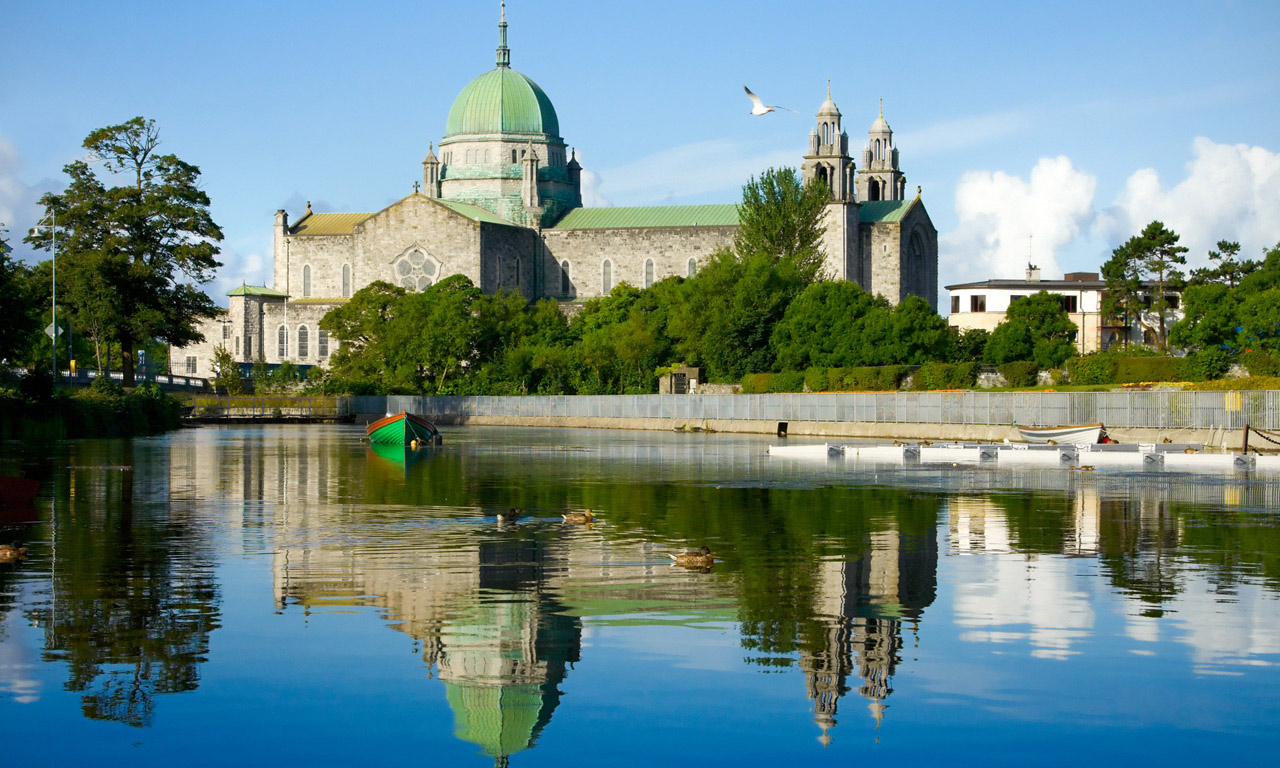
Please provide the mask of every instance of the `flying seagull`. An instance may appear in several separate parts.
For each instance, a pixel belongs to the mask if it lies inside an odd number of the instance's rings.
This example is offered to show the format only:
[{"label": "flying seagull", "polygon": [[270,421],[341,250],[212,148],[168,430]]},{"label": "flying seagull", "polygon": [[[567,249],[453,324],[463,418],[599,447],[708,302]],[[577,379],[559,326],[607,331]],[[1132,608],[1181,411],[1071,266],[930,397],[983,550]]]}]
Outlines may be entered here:
[{"label": "flying seagull", "polygon": [[777,109],[781,109],[799,114],[794,110],[776,105],[765,105],[758,96],[757,96],[744,85],[744,90],[754,105],[749,114],[758,116],[766,114]]}]

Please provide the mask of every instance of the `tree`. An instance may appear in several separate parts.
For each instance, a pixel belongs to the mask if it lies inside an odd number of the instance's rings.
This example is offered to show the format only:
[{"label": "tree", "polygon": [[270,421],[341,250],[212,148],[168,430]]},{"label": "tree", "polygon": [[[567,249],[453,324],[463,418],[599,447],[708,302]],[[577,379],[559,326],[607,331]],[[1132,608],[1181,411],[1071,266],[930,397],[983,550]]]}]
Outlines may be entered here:
[{"label": "tree", "polygon": [[3,313],[3,320],[0,324],[0,362],[13,363],[26,352],[38,330],[39,320],[31,297],[25,287],[25,278],[31,271],[11,257],[11,250],[6,240],[7,230],[0,224],[0,307]]},{"label": "tree", "polygon": [[216,388],[222,389],[229,395],[237,395],[242,393],[242,384],[240,367],[235,361],[230,351],[224,345],[218,345],[214,350],[212,358],[213,382]]},{"label": "tree", "polygon": [[1042,370],[1060,367],[1075,351],[1073,339],[1078,327],[1070,320],[1059,295],[1041,291],[1012,302],[1003,321],[992,333],[984,355],[986,361],[997,365],[1020,360],[1034,361]]},{"label": "tree", "polygon": [[1210,260],[1215,266],[1193,269],[1189,282],[1190,286],[1214,283],[1223,284],[1230,288],[1236,288],[1243,278],[1256,271],[1261,267],[1261,262],[1253,260],[1238,260],[1241,247],[1238,242],[1221,240],[1216,245],[1217,250],[1210,251],[1208,255]]},{"label": "tree", "polygon": [[801,183],[799,176],[793,168],[769,168],[758,178],[752,177],[743,188],[743,201],[739,208],[739,229],[735,239],[734,250],[741,259],[757,254],[765,254],[776,262],[790,262],[808,283],[820,277],[824,257],[819,246],[825,229],[821,221],[830,200],[830,190],[816,178],[806,185]]},{"label": "tree", "polygon": [[1171,306],[1169,290],[1181,290],[1184,279],[1178,267],[1187,263],[1184,255],[1188,249],[1178,245],[1179,235],[1165,228],[1161,221],[1153,221],[1138,235],[1134,236],[1113,251],[1113,257],[1102,267],[1108,294],[1103,303],[1103,313],[1115,314],[1121,309],[1126,317],[1135,317],[1142,326],[1153,334],[1161,351],[1167,351],[1168,343],[1167,314]]},{"label": "tree", "polygon": [[320,321],[319,327],[340,343],[330,360],[335,379],[355,386],[355,390],[388,393],[392,382],[392,351],[387,340],[388,326],[395,316],[399,301],[406,295],[405,289],[383,281],[374,281],[358,291],[344,304],[328,312]]},{"label": "tree", "polygon": [[[83,145],[109,175],[125,174],[126,184],[108,187],[87,162],[77,160],[64,168],[71,181],[65,192],[45,195],[40,201],[57,222],[58,259],[67,266],[69,302],[79,319],[97,341],[113,340],[120,345],[125,386],[133,385],[134,349],[154,339],[178,346],[199,340],[198,321],[217,315],[218,307],[197,286],[213,278],[221,232],[209,213],[210,198],[198,186],[200,170],[171,154],[159,154],[159,132],[153,121],[140,117],[90,133]],[[50,248],[54,232],[44,229],[30,233],[25,240],[40,248]]]}]

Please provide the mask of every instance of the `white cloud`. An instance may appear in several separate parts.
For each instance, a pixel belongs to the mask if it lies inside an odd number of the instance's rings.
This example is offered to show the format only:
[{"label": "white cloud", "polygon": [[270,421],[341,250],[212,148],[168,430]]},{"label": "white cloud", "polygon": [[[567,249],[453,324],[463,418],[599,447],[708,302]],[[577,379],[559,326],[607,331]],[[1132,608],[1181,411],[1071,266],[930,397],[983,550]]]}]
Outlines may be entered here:
[{"label": "white cloud", "polygon": [[1189,248],[1189,266],[1207,263],[1207,253],[1219,239],[1236,240],[1242,244],[1242,255],[1256,259],[1261,250],[1280,241],[1280,155],[1258,146],[1219,144],[1201,136],[1192,143],[1193,158],[1187,165],[1187,177],[1167,189],[1154,169],[1142,169],[1132,174],[1113,205],[1100,213],[1096,224],[1099,234],[1108,242],[1118,244],[1140,231],[1150,221],[1159,220],[1181,236],[1181,244]]},{"label": "white cloud", "polygon": [[19,177],[19,171],[22,164],[21,158],[11,141],[0,135],[0,223],[8,230],[7,241],[17,257],[26,260],[37,260],[48,257],[32,250],[22,242],[30,228],[35,225],[42,211],[38,203],[40,196],[60,186],[50,179],[44,179],[34,185],[28,184]]},{"label": "white cloud", "polygon": [[226,304],[225,296],[228,291],[245,284],[249,285],[270,286],[273,278],[273,259],[267,250],[265,255],[256,249],[228,247],[224,244],[218,257],[223,265],[218,271],[217,276],[212,282],[204,286],[204,290],[219,304]]},{"label": "white cloud", "polygon": [[651,204],[715,192],[725,192],[725,202],[738,201],[743,183],[771,166],[795,166],[802,152],[794,148],[784,149],[766,148],[766,143],[727,139],[714,139],[687,144],[660,151],[631,163],[601,172],[600,188],[607,191],[610,198],[623,204]]},{"label": "white cloud", "polygon": [[969,171],[962,176],[955,190],[955,204],[959,222],[955,230],[942,236],[940,268],[956,280],[978,280],[990,278],[1014,278],[1023,275],[1030,251],[1030,261],[1041,267],[1047,278],[1061,272],[1056,252],[1076,239],[1088,227],[1094,216],[1093,204],[1097,181],[1093,175],[1077,169],[1065,155],[1055,158],[1042,158],[1031,171],[1029,180],[1001,172]]}]

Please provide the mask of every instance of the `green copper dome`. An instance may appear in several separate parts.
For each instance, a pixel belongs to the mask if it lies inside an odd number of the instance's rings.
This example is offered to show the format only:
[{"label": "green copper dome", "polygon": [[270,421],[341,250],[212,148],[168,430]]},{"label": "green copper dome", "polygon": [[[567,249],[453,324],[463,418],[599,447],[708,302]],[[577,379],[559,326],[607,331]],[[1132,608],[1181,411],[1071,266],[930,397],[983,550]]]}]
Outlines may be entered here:
[{"label": "green copper dome", "polygon": [[526,76],[506,66],[500,66],[477,77],[466,86],[455,100],[448,115],[445,134],[446,138],[462,134],[501,134],[544,135],[559,138],[558,118],[550,100],[540,87]]}]

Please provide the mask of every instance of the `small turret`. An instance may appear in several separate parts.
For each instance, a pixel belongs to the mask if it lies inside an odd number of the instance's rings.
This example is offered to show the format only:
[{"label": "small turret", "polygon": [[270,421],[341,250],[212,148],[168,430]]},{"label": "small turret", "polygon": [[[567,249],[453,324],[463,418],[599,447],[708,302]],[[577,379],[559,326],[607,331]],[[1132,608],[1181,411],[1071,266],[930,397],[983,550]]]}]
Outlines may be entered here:
[{"label": "small turret", "polygon": [[440,194],[440,163],[434,152],[434,146],[432,142],[429,146],[429,151],[423,162],[423,194],[431,198],[438,198]]}]

